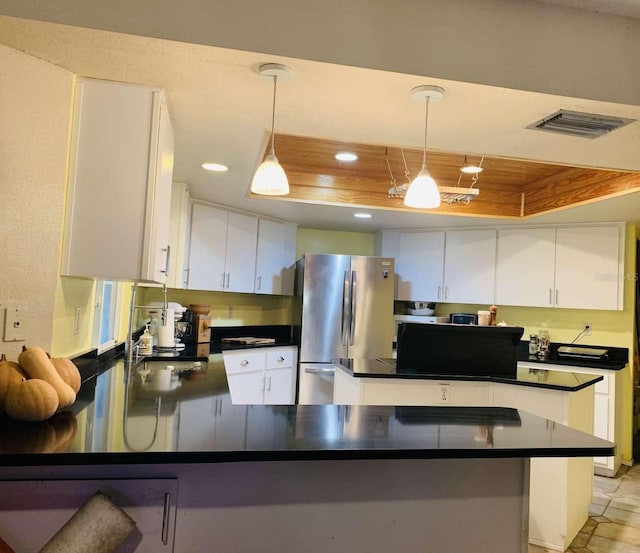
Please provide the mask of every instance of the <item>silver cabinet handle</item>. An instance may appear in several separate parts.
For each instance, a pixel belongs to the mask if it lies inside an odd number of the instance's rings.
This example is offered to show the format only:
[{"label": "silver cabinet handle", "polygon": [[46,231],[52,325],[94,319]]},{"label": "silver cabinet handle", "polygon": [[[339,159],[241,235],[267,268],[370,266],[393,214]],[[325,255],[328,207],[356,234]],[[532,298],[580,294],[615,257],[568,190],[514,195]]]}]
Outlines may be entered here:
[{"label": "silver cabinet handle", "polygon": [[448,286],[445,286],[445,291],[444,298],[445,300],[448,299]]},{"label": "silver cabinet handle", "polygon": [[242,367],[246,367],[249,363],[249,361],[248,360],[244,360],[240,362],[240,364]]},{"label": "silver cabinet handle", "polygon": [[171,249],[170,245],[166,245],[168,246],[160,251],[166,252],[165,264],[165,268],[164,270],[160,270],[160,272],[165,274],[165,276],[169,276],[170,258],[170,253]]},{"label": "silver cabinet handle", "polygon": [[268,384],[267,391],[270,391],[271,389],[271,381],[272,377],[268,377]]},{"label": "silver cabinet handle", "polygon": [[558,303],[558,289],[556,289],[555,292],[555,304],[557,307]]},{"label": "silver cabinet handle", "polygon": [[261,276],[258,276],[257,279],[257,290],[261,290]]},{"label": "silver cabinet handle", "polygon": [[188,288],[190,271],[190,268],[185,268],[184,271],[186,273],[184,283],[185,288]]},{"label": "silver cabinet handle", "polygon": [[261,381],[261,386],[260,391],[264,392],[265,390],[265,378],[262,378]]},{"label": "silver cabinet handle", "polygon": [[230,285],[230,273],[226,273],[226,286],[224,286],[228,289]]},{"label": "silver cabinet handle", "polygon": [[549,291],[549,305],[552,305],[552,288],[550,288]]},{"label": "silver cabinet handle", "polygon": [[284,358],[283,356],[279,356],[277,359],[277,362],[280,363],[284,362]]},{"label": "silver cabinet handle", "polygon": [[312,374],[320,374],[331,373],[335,373],[335,368],[305,368],[305,373]]},{"label": "silver cabinet handle", "polygon": [[225,281],[226,273],[222,273],[221,288],[225,288]]},{"label": "silver cabinet handle", "polygon": [[162,528],[161,537],[163,545],[167,545],[169,536],[169,526],[170,504],[170,495],[168,492],[164,494],[163,516],[162,519]]},{"label": "silver cabinet handle", "polygon": [[437,299],[441,299],[441,287],[439,284],[437,294]]}]

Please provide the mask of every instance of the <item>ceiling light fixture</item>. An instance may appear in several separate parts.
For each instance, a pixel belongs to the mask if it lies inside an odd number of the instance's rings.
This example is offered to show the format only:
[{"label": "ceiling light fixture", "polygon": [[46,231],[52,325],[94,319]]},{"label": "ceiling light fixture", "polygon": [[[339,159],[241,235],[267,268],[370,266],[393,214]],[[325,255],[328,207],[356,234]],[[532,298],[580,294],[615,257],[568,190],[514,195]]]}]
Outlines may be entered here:
[{"label": "ceiling light fixture", "polygon": [[348,162],[352,162],[357,160],[358,158],[357,154],[350,152],[340,152],[335,155],[335,159],[339,161]]},{"label": "ceiling light fixture", "polygon": [[444,95],[444,89],[440,87],[431,85],[423,85],[411,89],[411,95],[415,100],[425,101],[425,126],[423,156],[423,160],[421,169],[417,176],[411,183],[404,197],[404,204],[409,207],[429,209],[440,207],[440,194],[437,185],[427,169],[426,159],[429,104],[432,101],[440,100]]},{"label": "ceiling light fixture", "polygon": [[354,213],[354,216],[355,218],[368,219],[372,218],[372,215],[369,213],[357,212],[359,213]]},{"label": "ceiling light fixture", "polygon": [[218,163],[203,163],[202,166],[205,170],[216,172],[225,172],[228,170],[228,166]]},{"label": "ceiling light fixture", "polygon": [[251,185],[251,192],[255,194],[266,195],[285,195],[289,193],[289,185],[287,177],[282,167],[279,163],[275,155],[274,142],[274,129],[276,97],[277,81],[279,77],[281,78],[291,76],[292,72],[291,68],[285,65],[274,63],[268,63],[260,66],[258,69],[259,75],[273,78],[273,98],[271,128],[271,147],[268,155],[255,172]]},{"label": "ceiling light fixture", "polygon": [[462,173],[469,174],[478,174],[483,170],[482,165],[482,160],[478,166],[468,162],[467,155],[465,155],[463,164],[460,170]]}]

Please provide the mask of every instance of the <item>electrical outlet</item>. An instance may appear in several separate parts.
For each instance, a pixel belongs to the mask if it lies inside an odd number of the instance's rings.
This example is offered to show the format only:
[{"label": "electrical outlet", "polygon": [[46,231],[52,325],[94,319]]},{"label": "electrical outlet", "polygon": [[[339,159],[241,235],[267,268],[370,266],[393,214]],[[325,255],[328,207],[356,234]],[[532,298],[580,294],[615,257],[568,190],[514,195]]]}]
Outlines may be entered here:
[{"label": "electrical outlet", "polygon": [[5,312],[4,342],[26,341],[26,339],[22,322],[22,314],[18,308],[14,307],[6,307]]},{"label": "electrical outlet", "polygon": [[591,323],[584,323],[584,335],[587,336],[591,336],[592,332],[592,327]]},{"label": "electrical outlet", "polygon": [[450,385],[448,384],[440,384],[438,390],[438,403],[449,403],[450,399]]}]

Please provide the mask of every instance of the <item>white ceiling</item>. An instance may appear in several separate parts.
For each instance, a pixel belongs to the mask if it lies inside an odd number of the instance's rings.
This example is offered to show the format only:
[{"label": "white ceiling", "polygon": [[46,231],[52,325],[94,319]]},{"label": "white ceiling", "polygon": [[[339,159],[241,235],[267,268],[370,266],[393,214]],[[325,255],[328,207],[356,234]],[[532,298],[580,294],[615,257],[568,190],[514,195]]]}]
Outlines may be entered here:
[{"label": "white ceiling", "polygon": [[[436,84],[447,89],[444,99],[431,107],[429,125],[429,148],[447,151],[501,156],[587,166],[640,171],[640,121],[595,140],[566,137],[524,129],[528,125],[560,108],[640,119],[640,106],[617,104],[401,74],[143,37],[0,16],[0,42],[65,68],[81,76],[154,85],[165,89],[174,125],[176,147],[174,181],[187,182],[194,197],[219,204],[291,220],[307,227],[370,231],[382,228],[425,227],[496,224],[495,220],[428,214],[411,214],[377,210],[370,221],[353,219],[354,208],[309,205],[278,200],[246,199],[249,182],[264,149],[270,124],[272,84],[255,72],[259,64],[273,61],[287,64],[296,71],[292,81],[279,83],[276,122],[277,132],[359,142],[420,148],[423,140],[423,107],[410,99],[409,90],[419,84]],[[637,220],[640,206],[639,193],[535,218],[529,222],[569,222],[611,220]],[[200,168],[204,161],[218,161],[230,166],[228,174],[213,174]]]}]

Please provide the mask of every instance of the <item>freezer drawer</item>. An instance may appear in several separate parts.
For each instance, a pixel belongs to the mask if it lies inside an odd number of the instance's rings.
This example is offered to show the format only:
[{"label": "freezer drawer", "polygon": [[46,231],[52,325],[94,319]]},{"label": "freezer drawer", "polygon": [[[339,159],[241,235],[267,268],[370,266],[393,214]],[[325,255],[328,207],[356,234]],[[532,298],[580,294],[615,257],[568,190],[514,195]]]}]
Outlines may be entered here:
[{"label": "freezer drawer", "polygon": [[329,363],[301,363],[299,366],[299,385],[298,404],[304,405],[333,404],[333,397],[335,366]]}]

